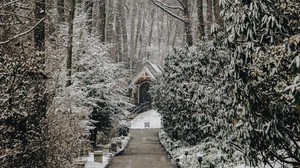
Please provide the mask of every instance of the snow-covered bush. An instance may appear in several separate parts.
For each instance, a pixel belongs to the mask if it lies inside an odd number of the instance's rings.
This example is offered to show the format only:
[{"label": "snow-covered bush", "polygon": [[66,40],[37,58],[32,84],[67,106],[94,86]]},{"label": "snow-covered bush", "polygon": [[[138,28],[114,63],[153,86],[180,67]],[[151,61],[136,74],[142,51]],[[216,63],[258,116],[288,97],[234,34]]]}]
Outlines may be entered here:
[{"label": "snow-covered bush", "polygon": [[80,16],[74,22],[81,28],[75,29],[75,42],[74,47],[75,59],[74,64],[75,69],[73,73],[73,87],[80,91],[82,91],[84,96],[78,100],[78,104],[89,109],[89,116],[95,129],[91,130],[91,140],[95,145],[98,132],[105,136],[112,136],[112,129],[117,129],[120,123],[121,123],[126,119],[127,111],[131,105],[129,97],[127,97],[127,82],[129,74],[129,71],[125,69],[125,65],[122,63],[114,63],[109,54],[109,47],[101,43],[97,36],[96,37],[90,34],[85,31]]},{"label": "snow-covered bush", "polygon": [[299,18],[300,2],[296,0],[286,1],[277,0],[275,1],[254,1],[230,0],[228,1],[221,1],[224,8],[224,17],[227,27],[227,39],[224,44],[232,51],[231,71],[235,78],[235,84],[232,88],[236,110],[232,111],[228,111],[228,115],[236,118],[237,123],[234,129],[234,136],[229,135],[228,141],[235,149],[244,153],[245,159],[248,165],[254,166],[262,162],[268,165],[273,160],[290,164],[300,165],[300,150],[299,143],[300,139],[299,84],[299,56],[300,45],[299,28],[300,22]]},{"label": "snow-covered bush", "polygon": [[72,163],[74,159],[83,154],[87,154],[90,149],[90,140],[96,142],[97,134],[104,137],[97,137],[103,140],[110,141],[110,133],[117,132],[113,130],[125,117],[124,113],[129,103],[129,99],[125,96],[127,83],[126,81],[127,71],[123,69],[123,65],[113,63],[109,56],[108,47],[101,43],[97,37],[87,33],[84,27],[85,16],[81,12],[79,7],[74,23],[73,61],[72,76],[72,85],[66,88],[65,86],[66,78],[66,63],[65,65],[66,52],[65,48],[60,46],[66,46],[66,41],[63,40],[67,30],[66,25],[62,24],[58,27],[56,34],[52,37],[58,45],[50,43],[47,45],[50,58],[48,62],[50,68],[47,69],[52,76],[48,88],[55,93],[53,100],[47,114],[48,135],[47,162],[49,167],[73,167]]},{"label": "snow-covered bush", "polygon": [[45,131],[45,118],[49,100],[49,96],[46,91],[46,76],[38,63],[40,59],[34,51],[34,49],[28,46],[27,51],[23,48],[27,47],[18,42],[7,44],[13,46],[18,45],[18,51],[6,45],[6,50],[2,50],[3,52],[1,56],[0,71],[0,152],[0,164],[2,168],[19,167],[43,167],[45,164],[45,157],[46,137],[44,133]]},{"label": "snow-covered bush", "polygon": [[118,128],[117,133],[118,131],[118,136],[127,136],[129,133],[129,126],[125,124],[121,124]]},{"label": "snow-covered bush", "polygon": [[47,115],[47,149],[47,167],[54,168],[64,168],[73,167],[73,163],[74,159],[84,154],[87,155],[88,150],[89,152],[90,144],[88,139],[89,133],[89,129],[90,122],[88,116],[89,112],[88,109],[83,106],[77,106],[77,101],[82,93],[82,92],[73,93],[77,89],[73,89],[72,86],[63,90],[55,96],[48,110]]},{"label": "snow-covered bush", "polygon": [[164,68],[165,72],[159,82],[157,86],[154,87],[154,100],[159,112],[162,114],[162,122],[165,130],[170,137],[176,140],[182,140],[189,144],[196,144],[208,137],[216,137],[223,125],[225,125],[226,120],[218,116],[226,111],[226,106],[230,101],[228,95],[225,90],[225,84],[223,83],[227,65],[229,65],[228,56],[225,52],[220,50],[213,53],[208,49],[213,45],[204,43],[199,46],[199,47],[187,49],[180,49],[176,51],[167,58]]},{"label": "snow-covered bush", "polygon": [[[23,167],[44,167],[46,162],[46,153],[45,118],[50,98],[46,90],[46,82],[48,78],[44,71],[45,66],[44,62],[45,56],[45,52],[37,52],[33,38],[33,33],[27,33],[20,35],[23,32],[27,31],[36,21],[33,11],[22,8],[15,8],[16,5],[23,6],[30,6],[34,5],[34,1],[11,2],[5,1],[1,1],[0,14],[1,21],[0,32],[0,107],[0,168]],[[16,15],[21,16],[29,16],[27,17],[15,17]]]},{"label": "snow-covered bush", "polygon": [[173,162],[177,162],[178,166],[182,168],[200,168],[199,158],[201,158],[201,167],[205,168],[209,168],[213,167],[218,168],[230,168],[234,167],[240,163],[242,159],[242,152],[236,151],[232,156],[220,149],[220,142],[213,138],[208,138],[196,145],[190,146],[186,146],[180,141],[174,141],[167,135],[165,131],[160,130],[159,135],[160,141],[169,154],[173,160]]}]

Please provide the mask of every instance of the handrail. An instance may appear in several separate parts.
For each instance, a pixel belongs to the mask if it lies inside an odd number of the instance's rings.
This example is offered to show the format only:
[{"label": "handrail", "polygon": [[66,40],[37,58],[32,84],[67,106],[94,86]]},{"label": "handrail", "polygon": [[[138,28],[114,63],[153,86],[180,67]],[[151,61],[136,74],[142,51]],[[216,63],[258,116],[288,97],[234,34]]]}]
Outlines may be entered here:
[{"label": "handrail", "polygon": [[141,104],[134,108],[129,110],[132,114],[138,114],[145,111],[146,110],[150,107],[151,107],[151,101],[146,102],[142,103]]}]

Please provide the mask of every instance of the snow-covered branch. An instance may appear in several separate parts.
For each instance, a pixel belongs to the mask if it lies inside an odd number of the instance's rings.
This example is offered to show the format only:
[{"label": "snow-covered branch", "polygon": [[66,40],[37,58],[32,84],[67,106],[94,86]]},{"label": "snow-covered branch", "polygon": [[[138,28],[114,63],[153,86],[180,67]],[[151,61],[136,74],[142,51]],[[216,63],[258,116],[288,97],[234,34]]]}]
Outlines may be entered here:
[{"label": "snow-covered branch", "polygon": [[185,19],[179,16],[168,10],[164,7],[159,4],[159,3],[154,0],[151,0],[154,4],[165,12],[172,16],[173,17],[183,22],[185,22]]},{"label": "snow-covered branch", "polygon": [[181,0],[176,0],[183,6],[181,7],[186,8],[186,6],[184,4]]},{"label": "snow-covered branch", "polygon": [[16,35],[13,37],[5,41],[0,42],[0,46],[1,45],[8,43],[13,40],[23,36],[29,33],[41,23],[46,19],[44,18],[41,19],[41,20],[36,23],[36,24],[26,31]]},{"label": "snow-covered branch", "polygon": [[183,11],[184,9],[182,7],[178,6],[171,6],[161,1],[157,0],[156,0],[157,2],[158,3],[167,8],[172,9],[178,9]]},{"label": "snow-covered branch", "polygon": [[0,9],[10,5],[16,2],[21,1],[19,0],[14,0],[16,1],[12,1],[0,6]]}]

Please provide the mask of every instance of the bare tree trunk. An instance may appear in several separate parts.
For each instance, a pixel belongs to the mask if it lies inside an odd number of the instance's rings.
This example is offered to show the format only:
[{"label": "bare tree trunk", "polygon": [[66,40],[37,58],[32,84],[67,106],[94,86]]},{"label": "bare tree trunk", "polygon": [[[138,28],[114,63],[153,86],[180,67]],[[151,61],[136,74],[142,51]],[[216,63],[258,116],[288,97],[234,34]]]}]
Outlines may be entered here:
[{"label": "bare tree trunk", "polygon": [[121,30],[123,43],[122,44],[123,52],[122,57],[122,61],[126,61],[127,62],[129,61],[128,56],[128,45],[127,34],[126,19],[125,4],[126,6],[125,2],[127,1],[122,0],[122,2],[121,0],[119,4],[119,8],[121,23]]},{"label": "bare tree trunk", "polygon": [[137,7],[137,3],[133,0],[132,14],[131,17],[131,32],[130,43],[131,41],[130,50],[130,64],[131,74],[132,72],[134,61],[136,50],[136,42],[135,38],[136,34],[135,35],[136,31],[136,23]]},{"label": "bare tree trunk", "polygon": [[[36,150],[32,151],[31,155],[36,155],[36,159],[38,159],[33,162],[40,162],[42,167],[46,166],[46,145],[45,143],[47,134],[43,124],[42,123],[43,121],[46,117],[46,111],[47,111],[46,107],[41,105],[42,102],[36,101],[34,102],[36,107],[39,108],[31,117],[26,118],[26,125],[32,125],[30,126],[34,128],[31,131],[35,133],[36,138],[41,140],[43,142],[37,146],[39,147],[33,147],[38,150]],[[44,18],[45,20],[46,14],[46,0],[35,0],[35,4],[34,15],[36,20],[38,21],[43,20],[43,21],[38,24],[34,29],[34,41],[36,52],[36,58],[34,59],[38,60],[37,64],[36,65],[40,70],[44,70],[45,60],[45,25]],[[43,82],[46,78],[45,77],[41,77],[34,87],[35,90],[39,96],[40,100],[44,98],[40,96],[43,94],[42,89],[37,87],[45,87],[45,83]],[[25,126],[24,130],[29,131],[31,127]],[[30,140],[25,138],[25,144],[27,148],[27,141]],[[31,145],[35,145],[33,144],[29,144],[29,149]],[[20,125],[22,125],[21,122]],[[31,126],[34,125],[36,126]],[[24,166],[27,167],[29,166]]]},{"label": "bare tree trunk", "polygon": [[99,19],[99,32],[100,40],[101,42],[105,42],[105,32],[106,16],[106,0],[99,0],[99,16],[100,14]]},{"label": "bare tree trunk", "polygon": [[67,78],[66,85],[67,87],[71,85],[72,66],[72,50],[73,44],[72,46],[73,38],[73,25],[75,9],[75,0],[71,0],[69,13],[68,30],[68,44],[67,48],[68,52],[67,60],[66,65],[67,63]]},{"label": "bare tree trunk", "polygon": [[174,24],[173,21],[173,19],[168,19],[167,24],[168,25],[167,30],[167,36],[166,47],[166,51],[170,50],[169,49],[169,46],[171,45],[169,45],[171,36],[172,28]]},{"label": "bare tree trunk", "polygon": [[135,51],[138,51],[138,46],[139,42],[138,44],[140,38],[142,25],[142,9],[140,9],[138,13],[138,20],[136,34],[135,42],[136,40],[135,45],[136,43],[135,48],[136,46]]},{"label": "bare tree trunk", "polygon": [[192,23],[191,16],[189,8],[190,8],[189,0],[184,0],[182,1],[185,7],[183,9],[185,20],[184,24],[185,26],[186,42],[188,46],[192,46],[193,45],[192,28]]},{"label": "bare tree trunk", "polygon": [[221,27],[223,27],[224,24],[222,18],[220,14],[221,12],[221,7],[219,3],[219,0],[214,0],[214,12],[215,22]]},{"label": "bare tree trunk", "polygon": [[160,12],[161,16],[158,15],[158,17],[161,19],[158,19],[158,26],[156,27],[160,28],[158,30],[158,35],[157,33],[158,37],[158,48],[162,47],[161,46],[162,39],[163,33],[164,18],[164,16],[163,11]]},{"label": "bare tree trunk", "polygon": [[197,0],[198,15],[198,19],[199,23],[198,28],[199,38],[197,39],[201,40],[200,39],[205,37],[205,26],[204,22],[203,5],[203,0]]},{"label": "bare tree trunk", "polygon": [[[36,50],[39,51],[44,52],[45,50],[45,23],[43,20],[41,23],[37,25],[34,29],[34,42]],[[45,17],[45,0],[35,0],[36,6],[34,11],[35,15],[35,17],[38,21],[44,19]]]},{"label": "bare tree trunk", "polygon": [[211,32],[210,34],[211,25],[213,21],[213,10],[212,1],[214,0],[207,0],[207,18],[208,32],[209,32],[208,35],[209,39],[211,39]]},{"label": "bare tree trunk", "polygon": [[123,54],[122,41],[122,34],[121,19],[121,15],[120,6],[122,5],[121,1],[117,1],[116,16],[115,25],[115,29],[117,48],[117,52],[116,57],[117,55],[116,62],[121,62],[123,61],[123,57],[122,52]]},{"label": "bare tree trunk", "polygon": [[58,18],[58,22],[64,22],[65,21],[65,17],[64,14],[65,16],[64,7],[64,0],[57,0],[57,6]]},{"label": "bare tree trunk", "polygon": [[151,46],[153,31],[153,27],[155,19],[154,18],[155,13],[155,9],[152,9],[151,12],[150,17],[151,17],[150,21],[151,19],[149,34],[148,46],[150,47]]},{"label": "bare tree trunk", "polygon": [[87,31],[90,33],[92,32],[92,26],[93,20],[92,22],[93,11],[93,7],[94,3],[93,0],[85,0],[84,6],[84,10],[87,15],[86,22]]},{"label": "bare tree trunk", "polygon": [[112,41],[113,33],[114,17],[114,0],[107,0],[106,10],[107,10],[106,27],[106,34],[105,36],[106,40],[104,40],[108,43],[112,43],[113,39]]},{"label": "bare tree trunk", "polygon": [[144,12],[144,17],[142,19],[141,31],[139,39],[140,47],[139,52],[139,56],[138,56],[142,61],[143,63],[144,57],[143,52],[144,46],[145,48],[143,41],[144,41],[144,37],[142,32],[145,32],[145,24],[146,16],[146,12]]},{"label": "bare tree trunk", "polygon": [[172,46],[173,48],[175,46],[177,37],[178,29],[178,22],[175,22],[175,27],[173,39]]}]

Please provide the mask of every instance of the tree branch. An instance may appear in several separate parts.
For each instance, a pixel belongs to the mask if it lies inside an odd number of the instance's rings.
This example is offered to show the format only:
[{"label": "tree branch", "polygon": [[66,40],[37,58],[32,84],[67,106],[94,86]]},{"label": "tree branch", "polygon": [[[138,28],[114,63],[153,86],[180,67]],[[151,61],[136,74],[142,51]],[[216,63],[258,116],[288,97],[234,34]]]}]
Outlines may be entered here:
[{"label": "tree branch", "polygon": [[181,17],[177,15],[166,9],[160,5],[154,0],[151,0],[154,4],[165,12],[167,13],[173,17],[183,22],[186,22],[185,19],[184,19]]},{"label": "tree branch", "polygon": [[186,7],[182,1],[181,0],[177,0],[181,5],[183,8],[187,8]]},{"label": "tree branch", "polygon": [[184,9],[182,7],[178,6],[171,6],[161,1],[157,0],[157,2],[161,4],[163,6],[170,9],[178,9],[183,11]]},{"label": "tree branch", "polygon": [[36,27],[45,20],[45,17],[43,18],[39,21],[32,27],[26,31],[16,35],[13,37],[5,41],[0,42],[0,46],[1,45],[5,44],[13,40],[25,35],[29,33]]},{"label": "tree branch", "polygon": [[0,5],[0,9],[10,5],[14,3],[20,1],[18,0],[14,0],[16,1],[12,1],[5,4],[1,6]]}]

